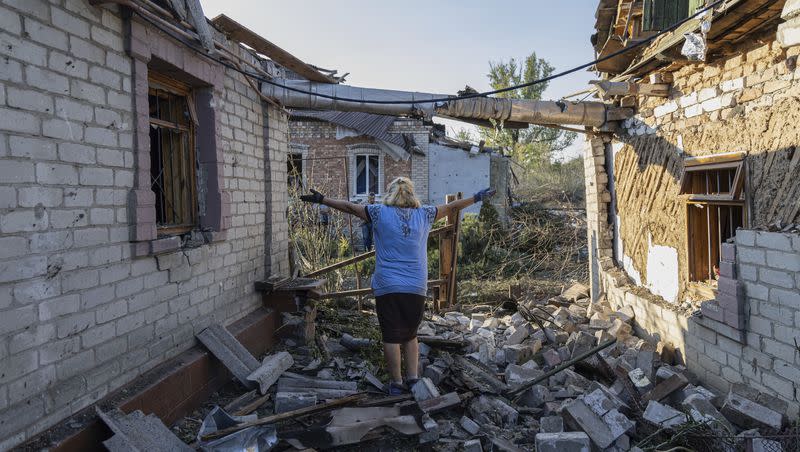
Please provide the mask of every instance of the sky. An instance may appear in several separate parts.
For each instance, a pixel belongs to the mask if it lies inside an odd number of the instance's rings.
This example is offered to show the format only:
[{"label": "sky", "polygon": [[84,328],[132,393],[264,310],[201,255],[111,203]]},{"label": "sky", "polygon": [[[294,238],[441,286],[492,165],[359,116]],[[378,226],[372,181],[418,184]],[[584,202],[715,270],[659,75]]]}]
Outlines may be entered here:
[{"label": "sky", "polygon": [[[522,59],[533,51],[560,71],[591,61],[595,57],[589,39],[593,32],[594,14],[598,0],[509,0],[499,3],[482,0],[407,0],[400,2],[381,0],[341,0],[335,1],[297,0],[292,2],[269,0],[201,0],[206,16],[211,18],[224,13],[301,59],[322,68],[339,70],[339,75],[350,72],[345,83],[356,86],[452,94],[468,85],[480,91],[489,91],[487,76],[490,61],[505,61],[512,57]],[[554,100],[585,89],[594,76],[591,72],[581,71],[551,82],[542,98]],[[580,135],[567,154],[579,156],[582,139]],[[456,122],[447,122],[448,132],[470,127]]]}]

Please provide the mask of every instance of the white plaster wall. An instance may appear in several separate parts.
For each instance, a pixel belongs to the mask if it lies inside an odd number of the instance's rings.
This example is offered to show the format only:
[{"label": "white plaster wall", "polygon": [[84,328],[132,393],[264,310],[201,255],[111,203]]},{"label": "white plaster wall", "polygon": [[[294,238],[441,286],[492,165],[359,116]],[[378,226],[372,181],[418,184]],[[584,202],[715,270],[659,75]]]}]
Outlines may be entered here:
[{"label": "white plaster wall", "polygon": [[662,297],[666,300],[672,303],[676,302],[679,289],[678,254],[675,248],[653,244],[651,236],[648,236],[648,242],[649,246],[648,250],[647,267],[646,271],[647,281],[646,287],[653,293]]},{"label": "white plaster wall", "polygon": [[[473,154],[459,149],[455,149],[431,143],[428,150],[429,174],[429,190],[431,203],[443,203],[447,194],[462,192],[468,196],[490,185],[490,154]],[[465,209],[465,213],[479,213],[480,204]]]}]

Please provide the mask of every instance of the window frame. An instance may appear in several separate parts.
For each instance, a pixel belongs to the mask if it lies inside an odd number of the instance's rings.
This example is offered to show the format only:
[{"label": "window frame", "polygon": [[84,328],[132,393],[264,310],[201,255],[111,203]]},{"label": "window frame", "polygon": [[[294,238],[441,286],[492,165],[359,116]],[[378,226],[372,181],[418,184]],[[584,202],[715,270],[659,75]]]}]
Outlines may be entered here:
[{"label": "window frame", "polygon": [[[185,98],[190,117],[189,124],[185,125],[164,120],[148,117],[150,127],[156,126],[179,131],[188,135],[187,149],[186,151],[188,162],[185,162],[184,169],[189,171],[187,184],[189,188],[188,210],[184,214],[188,213],[189,221],[181,224],[174,224],[160,225],[156,220],[156,227],[158,236],[182,235],[191,231],[199,226],[199,203],[197,181],[197,168],[198,164],[196,148],[196,139],[198,120],[194,105],[193,92],[190,86],[160,73],[150,70],[148,74],[148,99],[153,91],[162,91],[171,95]],[[156,149],[150,149],[151,155]]]},{"label": "window frame", "polygon": [[[690,282],[703,283],[714,279],[712,258],[714,254],[719,255],[721,246],[724,241],[721,237],[719,209],[726,206],[736,207],[741,210],[741,227],[748,227],[749,218],[746,200],[746,191],[745,182],[746,176],[745,153],[727,153],[708,156],[688,158],[684,160],[684,167],[679,184],[679,194],[685,197],[686,211],[685,222],[688,263],[688,276]],[[692,180],[695,175],[714,171],[735,169],[728,192],[705,194],[692,193]],[[699,207],[703,208],[705,213],[705,238],[697,239],[697,225],[692,222],[697,215],[691,210]],[[712,209],[716,209],[716,241],[712,241],[711,216]],[[697,262],[699,253],[706,257],[703,268],[707,267],[707,275],[700,275],[701,269]],[[735,236],[735,230],[732,226],[733,232],[729,238]],[[701,244],[697,244],[697,240],[702,240]],[[698,250],[701,245],[704,249]]]},{"label": "window frame", "polygon": [[[384,192],[384,186],[385,166],[384,155],[378,148],[367,147],[363,146],[355,147],[350,149],[350,167],[348,170],[350,178],[349,197],[352,201],[362,200],[366,200],[370,193],[368,187],[366,192],[362,194],[357,193],[357,178],[358,174],[357,167],[358,158],[361,157],[369,158],[370,156],[374,156],[378,158],[378,164],[377,179],[378,191],[375,193],[376,199],[380,199]],[[367,164],[367,169],[368,173],[367,177],[369,177],[369,169]],[[367,187],[369,184],[369,179],[367,179]]]}]

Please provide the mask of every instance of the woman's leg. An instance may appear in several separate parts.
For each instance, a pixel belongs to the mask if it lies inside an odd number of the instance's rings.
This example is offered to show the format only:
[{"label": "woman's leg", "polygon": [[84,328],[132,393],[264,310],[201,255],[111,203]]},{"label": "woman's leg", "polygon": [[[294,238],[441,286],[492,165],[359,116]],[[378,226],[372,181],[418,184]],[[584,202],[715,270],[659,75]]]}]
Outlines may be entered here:
[{"label": "woman's leg", "polygon": [[384,343],[384,353],[388,372],[392,382],[398,383],[402,383],[401,362],[401,350],[400,344],[394,343]]},{"label": "woman's leg", "polygon": [[418,339],[415,337],[403,344],[403,354],[406,366],[406,374],[408,380],[418,379],[419,354]]}]

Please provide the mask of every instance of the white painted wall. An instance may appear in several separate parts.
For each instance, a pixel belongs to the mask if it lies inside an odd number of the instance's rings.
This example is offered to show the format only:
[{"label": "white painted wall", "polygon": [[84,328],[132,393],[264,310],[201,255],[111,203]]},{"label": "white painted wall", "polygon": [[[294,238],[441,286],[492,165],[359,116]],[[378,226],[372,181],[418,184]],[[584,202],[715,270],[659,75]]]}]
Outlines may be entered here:
[{"label": "white painted wall", "polygon": [[[460,191],[469,196],[484,188],[489,187],[490,181],[490,154],[472,154],[466,151],[431,143],[428,150],[429,178],[429,191],[431,203],[443,203],[446,195]],[[465,209],[465,213],[478,213],[481,205],[474,205]]]},{"label": "white painted wall", "polygon": [[654,245],[650,236],[648,236],[648,240],[647,277],[647,282],[646,286],[652,293],[660,296],[672,303],[676,303],[679,289],[678,256],[677,249],[668,246]]}]

